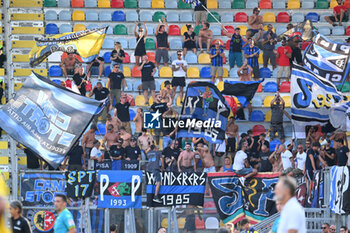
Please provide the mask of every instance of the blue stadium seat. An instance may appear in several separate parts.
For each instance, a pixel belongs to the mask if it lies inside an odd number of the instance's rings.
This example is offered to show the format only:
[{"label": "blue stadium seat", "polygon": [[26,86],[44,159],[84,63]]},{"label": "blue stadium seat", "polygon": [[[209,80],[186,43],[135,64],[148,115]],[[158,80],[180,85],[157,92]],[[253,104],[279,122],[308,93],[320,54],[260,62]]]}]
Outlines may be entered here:
[{"label": "blue stadium seat", "polygon": [[314,7],[314,2],[312,1],[304,1],[306,0],[302,1],[302,5],[301,8],[304,9],[313,9]]},{"label": "blue stadium seat", "polygon": [[138,2],[139,6],[139,8],[143,9],[144,8],[151,8],[151,0],[143,0]]},{"label": "blue stadium seat", "polygon": [[108,28],[106,34],[109,35],[113,35],[113,27],[112,27],[109,25],[105,24],[101,26],[105,27],[108,26]]},{"label": "blue stadium seat", "polygon": [[113,49],[114,47],[114,43],[113,39],[109,38],[105,38],[105,39],[102,46],[103,49]]},{"label": "blue stadium seat", "polygon": [[[277,78],[278,68],[276,68],[273,70],[272,77]],[[276,47],[277,47],[277,46],[276,45]],[[279,46],[278,45],[278,47],[279,47]]]},{"label": "blue stadium seat", "polygon": [[276,9],[284,9],[286,8],[286,4],[284,0],[278,1],[279,0],[275,0],[273,3],[273,8]]},{"label": "blue stadium seat", "polygon": [[325,36],[329,36],[331,33],[330,27],[326,26],[321,26],[318,28],[318,32],[323,35]]},{"label": "blue stadium seat", "polygon": [[252,9],[258,7],[258,2],[254,0],[250,0],[246,2],[246,8],[248,9]]},{"label": "blue stadium seat", "polygon": [[126,39],[122,38],[118,38],[116,41],[120,42],[122,46],[123,49],[128,49],[128,41]]},{"label": "blue stadium seat", "polygon": [[172,61],[177,60],[177,54],[178,53],[174,52],[170,54],[170,62],[174,62]]},{"label": "blue stadium seat", "polygon": [[[270,151],[275,151],[276,145],[281,145],[281,144],[280,140],[274,140],[270,141]],[[270,137],[271,139],[271,136]]]},{"label": "blue stadium seat", "polygon": [[53,21],[57,20],[57,15],[56,11],[49,10],[49,12],[48,10],[45,14],[45,20],[48,21]]},{"label": "blue stadium seat", "polygon": [[304,20],[304,14],[302,13],[293,13],[292,18],[292,23],[299,23],[304,22],[305,18]]},{"label": "blue stadium seat", "polygon": [[232,68],[229,73],[229,77],[238,78],[239,78],[238,73],[237,75],[238,68]]},{"label": "blue stadium seat", "polygon": [[127,86],[128,90],[127,91],[131,92],[133,89],[133,85],[131,81],[126,81]]},{"label": "blue stadium seat", "polygon": [[97,24],[88,24],[86,28],[88,29],[92,29],[99,28],[99,25]]},{"label": "blue stadium seat", "polygon": [[135,49],[136,47],[136,41],[137,43],[136,38],[130,38],[129,40],[128,38],[129,49]]},{"label": "blue stadium seat", "polygon": [[61,33],[72,32],[72,28],[71,25],[67,24],[63,24],[61,25],[60,25],[59,29],[59,33]]},{"label": "blue stadium seat", "polygon": [[99,14],[99,20],[102,21],[112,21],[112,17],[110,13],[105,11],[101,11]]},{"label": "blue stadium seat", "polygon": [[61,81],[62,80],[56,79],[52,79],[51,81],[58,85],[60,85]]},{"label": "blue stadium seat", "polygon": [[260,68],[260,77],[263,78],[270,78],[271,76],[271,72],[269,68]]},{"label": "blue stadium seat", "polygon": [[110,66],[107,66],[104,71],[104,76],[107,77],[108,77],[108,76],[111,72]]},{"label": "blue stadium seat", "polygon": [[123,11],[115,11],[114,13],[113,11],[112,17],[112,21],[116,21],[123,22],[125,21],[125,15]]},{"label": "blue stadium seat", "polygon": [[172,50],[178,49],[176,50],[182,49],[182,41],[178,39],[171,39],[169,45],[170,43],[170,49],[174,49]]},{"label": "blue stadium seat", "polygon": [[85,7],[89,7],[93,8],[97,7],[97,0],[85,0],[85,5],[84,3]]},{"label": "blue stadium seat", "polygon": [[276,30],[276,34],[279,35],[283,33],[287,30],[285,25],[281,26],[283,25],[279,26],[277,26]]},{"label": "blue stadium seat", "polygon": [[127,11],[126,14],[126,21],[130,22],[139,21],[138,17],[138,13],[135,11]]},{"label": "blue stadium seat", "polygon": [[49,69],[49,76],[52,77],[60,77],[62,76],[62,72],[61,67],[60,67],[57,65],[52,65]]},{"label": "blue stadium seat", "polygon": [[[140,12],[140,21],[143,22],[152,22],[152,13],[151,13],[148,11],[144,11]],[[142,2],[144,1],[139,1]]]},{"label": "blue stadium seat", "polygon": [[71,1],[69,0],[58,0],[57,3],[58,8],[59,7],[66,8],[70,8],[71,7],[70,4]]},{"label": "blue stadium seat", "polygon": [[225,13],[221,15],[221,22],[224,23],[232,23],[234,18],[233,15],[233,13]]},{"label": "blue stadium seat", "polygon": [[305,16],[305,20],[309,20],[313,22],[318,22],[319,20],[319,15],[315,12],[310,12]]},{"label": "blue stadium seat", "polygon": [[181,13],[180,16],[180,22],[192,22],[193,20],[193,16],[192,12],[186,11],[185,11]]},{"label": "blue stadium seat", "polygon": [[136,115],[136,113],[134,112],[135,111],[129,108],[130,121],[134,121],[133,120]]},{"label": "blue stadium seat", "polygon": [[86,14],[86,21],[98,21],[99,18],[98,13],[97,11],[87,11]]},{"label": "blue stadium seat", "polygon": [[189,64],[196,64],[197,62],[197,58],[196,54],[195,54],[192,52],[187,52],[186,56],[185,57],[186,62]]},{"label": "blue stadium seat", "polygon": [[256,94],[252,100],[252,107],[262,107],[263,103],[262,98],[259,96],[257,95]]},{"label": "blue stadium seat", "polygon": [[155,90],[156,92],[160,92],[161,86],[159,82],[157,81],[155,81],[156,89]]},{"label": "blue stadium seat", "polygon": [[134,81],[133,84],[133,90],[134,92],[138,92],[138,86],[142,84],[141,82],[142,81],[138,79]]},{"label": "blue stadium seat", "polygon": [[231,1],[223,0],[219,0],[218,3],[220,9],[230,9],[231,7]]},{"label": "blue stadium seat", "polygon": [[292,137],[293,135],[293,130],[292,125],[286,125],[288,126],[284,126],[284,132],[286,137]]},{"label": "blue stadium seat", "polygon": [[105,52],[103,56],[105,64],[106,63],[111,63],[110,56],[111,56],[111,52]]},{"label": "blue stadium seat", "polygon": [[[160,69],[156,68],[156,71],[154,75],[155,78],[159,78],[159,70]],[[163,59],[161,59],[161,62],[163,62]]]},{"label": "blue stadium seat", "polygon": [[277,92],[278,88],[276,83],[274,82],[267,82],[264,87],[264,92]]},{"label": "blue stadium seat", "polygon": [[332,31],[332,35],[337,36],[343,36],[345,34],[345,30],[343,26],[336,26],[334,27],[333,27]]},{"label": "blue stadium seat", "polygon": [[321,13],[320,16],[320,22],[327,22],[324,17],[327,16],[332,16],[332,13],[330,12],[324,12],[326,13]]},{"label": "blue stadium seat", "polygon": [[214,36],[221,36],[221,27],[214,25],[215,26],[210,26],[210,28],[212,31]]},{"label": "blue stadium seat", "polygon": [[68,11],[62,10],[64,11],[61,11],[58,16],[58,17],[60,21],[71,21],[71,13]]},{"label": "blue stadium seat", "polygon": [[263,122],[264,120],[264,115],[262,111],[258,110],[254,110],[254,112],[253,110],[250,117],[250,121],[255,122]]},{"label": "blue stadium seat", "polygon": [[178,7],[177,6],[177,2],[173,0],[167,0],[169,1],[165,1],[165,8],[170,9],[177,9]]},{"label": "blue stadium seat", "polygon": [[210,67],[203,67],[200,72],[200,77],[203,78],[211,78],[210,71]]},{"label": "blue stadium seat", "polygon": [[52,23],[50,23],[46,25],[45,29],[45,33],[48,34],[58,34],[59,31],[57,25]]},{"label": "blue stadium seat", "polygon": [[179,14],[176,12],[169,12],[167,15],[167,22],[178,22],[179,20]]},{"label": "blue stadium seat", "polygon": [[96,135],[101,135],[102,136],[106,134],[106,125],[104,124],[97,124],[97,129],[99,130],[96,131]]},{"label": "blue stadium seat", "polygon": [[148,35],[154,35],[154,31],[156,28],[155,26],[155,28],[150,24],[146,24],[147,28],[147,31]]}]

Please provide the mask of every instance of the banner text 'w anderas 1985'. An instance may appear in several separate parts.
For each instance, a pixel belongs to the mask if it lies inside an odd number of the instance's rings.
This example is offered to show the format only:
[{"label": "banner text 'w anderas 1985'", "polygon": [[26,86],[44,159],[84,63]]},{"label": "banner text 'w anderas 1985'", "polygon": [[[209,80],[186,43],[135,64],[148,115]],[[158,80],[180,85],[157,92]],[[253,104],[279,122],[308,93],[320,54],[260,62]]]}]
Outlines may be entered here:
[{"label": "banner text 'w anderas 1985'", "polygon": [[92,119],[101,109],[103,102],[98,101],[82,96],[62,87],[39,75],[33,73],[24,83],[20,91],[16,93],[16,96],[0,109],[0,127],[10,135],[14,139],[34,152],[53,167],[57,168],[76,141],[78,140]]},{"label": "banner text 'w anderas 1985'", "polygon": [[214,84],[207,82],[196,82],[188,84],[186,95],[181,113],[180,120],[183,124],[177,124],[183,126],[178,128],[177,137],[193,137],[197,138],[200,137],[212,143],[222,143],[225,138],[225,131],[228,117],[230,113],[230,108],[225,99],[218,89]]}]

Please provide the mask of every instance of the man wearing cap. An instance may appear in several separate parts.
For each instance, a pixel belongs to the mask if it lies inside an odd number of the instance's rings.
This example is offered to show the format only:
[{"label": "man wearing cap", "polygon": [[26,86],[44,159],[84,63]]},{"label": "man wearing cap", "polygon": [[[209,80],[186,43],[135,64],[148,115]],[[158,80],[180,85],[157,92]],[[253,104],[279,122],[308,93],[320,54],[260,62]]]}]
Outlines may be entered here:
[{"label": "man wearing cap", "polygon": [[215,43],[215,47],[214,47],[210,50],[211,66],[211,80],[214,84],[215,82],[216,72],[220,81],[222,81],[223,75],[223,59],[225,56],[224,49],[222,46],[220,41],[218,39]]},{"label": "man wearing cap", "polygon": [[249,16],[248,22],[249,28],[247,31],[247,37],[249,38],[253,36],[257,33],[259,32],[259,28],[264,24],[263,16],[259,15],[260,11],[260,8],[257,8],[257,7],[253,9],[253,15]]},{"label": "man wearing cap", "polygon": [[273,28],[271,24],[268,24],[268,29],[263,35],[262,43],[263,45],[263,64],[264,68],[267,68],[269,60],[274,70],[276,67],[276,55],[274,52],[276,41],[277,35],[273,32]]},{"label": "man wearing cap", "polygon": [[179,86],[180,92],[179,96],[182,102],[183,96],[183,89],[186,85],[185,80],[187,69],[188,64],[187,63],[184,59],[183,61],[183,54],[182,50],[178,50],[177,53],[177,59],[172,62],[173,79],[172,80],[171,84],[173,88],[172,99],[174,99],[176,92],[177,87]]},{"label": "man wearing cap", "polygon": [[[97,82],[96,86],[94,86],[92,90],[89,94],[89,97],[95,96],[95,99],[100,101],[106,99],[109,95],[110,94],[109,90],[105,87],[103,87],[101,82]],[[106,122],[106,117],[109,106],[109,105],[104,108],[104,109],[101,113],[103,123],[104,122]],[[98,120],[98,116],[95,116],[94,121],[95,125],[96,124]]]},{"label": "man wearing cap", "polygon": [[237,63],[237,67],[241,67],[243,62],[242,51],[243,46],[245,45],[247,41],[246,38],[242,37],[240,34],[240,29],[239,27],[235,28],[235,33],[230,33],[225,30],[224,31],[224,27],[222,24],[222,31],[224,34],[225,35],[230,38],[229,60],[230,69],[232,69]]},{"label": "man wearing cap", "polygon": [[130,143],[130,145],[125,148],[126,155],[125,156],[125,160],[141,160],[141,151],[137,144],[137,139],[136,137],[132,137]]}]

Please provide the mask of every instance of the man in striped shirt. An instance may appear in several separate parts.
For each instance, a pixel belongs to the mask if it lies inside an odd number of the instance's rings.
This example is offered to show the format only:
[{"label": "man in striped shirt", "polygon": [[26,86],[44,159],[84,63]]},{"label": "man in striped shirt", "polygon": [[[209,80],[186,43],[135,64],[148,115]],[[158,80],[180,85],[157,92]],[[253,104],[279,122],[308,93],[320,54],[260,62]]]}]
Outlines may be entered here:
[{"label": "man in striped shirt", "polygon": [[257,80],[260,78],[259,68],[258,59],[260,53],[259,48],[254,45],[254,41],[250,38],[248,40],[248,45],[250,46],[246,46],[244,50],[244,55],[247,60],[247,64],[251,66],[253,69],[253,71],[254,79]]},{"label": "man in striped shirt", "polygon": [[218,73],[219,81],[222,81],[223,79],[223,59],[225,56],[224,49],[221,44],[221,42],[217,40],[215,43],[215,47],[211,48],[210,54],[211,62],[211,80],[214,84],[215,83],[215,79],[216,73]]}]

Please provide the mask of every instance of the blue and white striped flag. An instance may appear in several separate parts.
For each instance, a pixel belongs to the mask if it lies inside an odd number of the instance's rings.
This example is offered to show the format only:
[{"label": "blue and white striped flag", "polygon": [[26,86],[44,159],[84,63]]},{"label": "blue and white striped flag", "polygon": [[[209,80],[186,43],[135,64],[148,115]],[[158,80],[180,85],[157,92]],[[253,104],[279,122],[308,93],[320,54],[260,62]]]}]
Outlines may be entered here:
[{"label": "blue and white striped flag", "polygon": [[196,6],[201,5],[201,2],[198,0],[183,0],[184,3],[190,4]]},{"label": "blue and white striped flag", "polygon": [[91,121],[94,116],[101,111],[104,106],[104,101],[98,101],[82,96],[71,91],[52,82],[48,79],[34,73],[26,79],[20,91],[16,93],[16,96],[0,109],[0,127],[10,135],[14,139],[34,152],[53,167],[58,167],[66,155],[74,144],[80,137]]},{"label": "blue and white striped flag", "polygon": [[330,119],[330,108],[344,99],[344,96],[339,92],[337,90],[333,83],[322,77],[315,74],[301,66],[293,64],[291,79],[291,85],[292,119],[295,129],[297,138],[305,138],[305,126],[310,125],[326,125]]},{"label": "blue and white striped flag", "polygon": [[331,107],[330,112],[330,122],[334,128],[339,129],[340,129],[343,131],[349,131],[350,133],[350,101],[345,103],[334,105],[336,106]]}]

